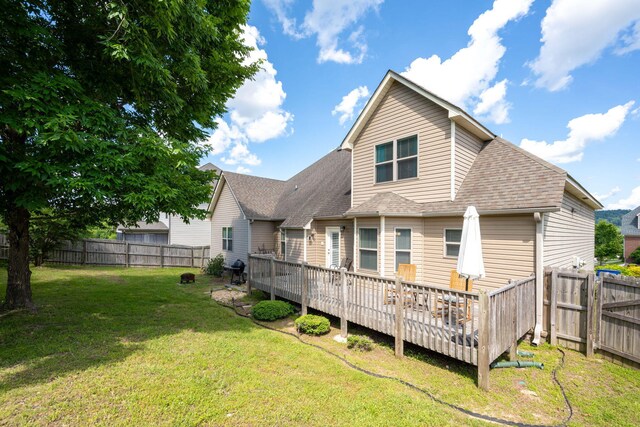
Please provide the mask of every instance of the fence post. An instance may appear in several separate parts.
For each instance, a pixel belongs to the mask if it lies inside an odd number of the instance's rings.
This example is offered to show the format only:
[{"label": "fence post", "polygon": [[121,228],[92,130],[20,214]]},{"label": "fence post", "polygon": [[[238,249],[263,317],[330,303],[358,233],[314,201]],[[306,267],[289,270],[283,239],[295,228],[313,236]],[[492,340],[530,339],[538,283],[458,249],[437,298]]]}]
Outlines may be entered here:
[{"label": "fence post", "polygon": [[[247,260],[247,270],[248,268],[247,275],[247,295],[251,295],[252,292],[251,279],[252,268],[251,263],[251,253],[248,253]],[[202,250],[202,257],[204,260],[204,247]]]},{"label": "fence post", "polygon": [[160,245],[160,266],[161,268],[164,267],[164,245]]},{"label": "fence post", "polygon": [[348,296],[347,287],[346,272],[346,268],[342,267],[344,268],[340,268],[341,292],[341,298],[342,302],[341,307],[341,319],[340,317],[341,334],[340,334],[342,338],[347,338],[348,330]]},{"label": "fence post", "polygon": [[599,348],[601,344],[602,315],[602,308],[604,296],[604,283],[606,276],[608,275],[604,274],[599,277],[597,289],[596,312],[596,322],[597,330],[595,336],[595,348]]},{"label": "fence post", "polygon": [[557,314],[557,304],[558,282],[558,271],[555,267],[552,271],[551,276],[550,301],[549,315],[550,323],[550,344],[554,346],[558,345],[557,338],[556,318]]},{"label": "fence post", "polygon": [[84,265],[86,264],[87,252],[87,243],[86,239],[83,239],[83,247],[81,257],[81,264]]},{"label": "fence post", "polygon": [[395,357],[403,357],[403,314],[404,294],[404,290],[402,284],[402,279],[400,276],[396,276],[395,285],[395,292],[396,296],[395,307]]},{"label": "fence post", "polygon": [[589,357],[593,356],[594,352],[594,309],[594,300],[595,296],[594,291],[594,273],[589,273],[587,277],[587,326],[586,349],[586,356]]},{"label": "fence post", "polygon": [[270,263],[270,298],[271,300],[275,300],[275,285],[276,275],[275,262],[275,258],[271,256]]},{"label": "fence post", "polygon": [[485,290],[480,290],[479,295],[479,314],[478,337],[478,387],[486,391],[489,391],[489,381],[490,363],[489,356],[490,320],[490,315],[489,298]]},{"label": "fence post", "polygon": [[129,267],[130,260],[129,259],[129,243],[127,242],[125,242],[125,266],[128,267]]},{"label": "fence post", "polygon": [[303,261],[301,265],[301,273],[302,277],[301,288],[301,314],[306,316],[308,309],[308,285],[307,270],[306,265],[307,267],[307,262]]}]

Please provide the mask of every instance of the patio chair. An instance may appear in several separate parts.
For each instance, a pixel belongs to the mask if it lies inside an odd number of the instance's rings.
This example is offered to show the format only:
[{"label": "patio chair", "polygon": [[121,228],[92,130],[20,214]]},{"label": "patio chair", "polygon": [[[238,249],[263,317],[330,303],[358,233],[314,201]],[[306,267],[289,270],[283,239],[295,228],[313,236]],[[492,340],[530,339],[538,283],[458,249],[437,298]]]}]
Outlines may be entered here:
[{"label": "patio chair", "polygon": [[[456,312],[458,313],[465,308],[465,299],[467,302],[466,314],[458,318],[458,322],[462,323],[471,320],[472,312],[472,300],[461,297],[457,297],[454,295],[444,295],[437,297],[436,309],[432,312],[434,316],[438,316],[442,314],[447,314],[452,307],[459,311]],[[469,279],[467,285],[467,279],[459,275],[456,270],[451,270],[450,279],[450,289],[454,291],[471,291],[473,286],[473,281]]]},{"label": "patio chair", "polygon": [[[329,268],[334,270],[338,270],[342,268],[346,268],[346,271],[351,271],[352,267],[352,263],[353,263],[351,259],[347,257],[346,257],[342,259],[342,260],[339,267],[334,264],[332,264]],[[336,285],[340,285],[342,283],[338,279],[335,274],[332,274],[330,279],[332,284]],[[347,280],[347,285],[352,285],[351,280]]]},{"label": "patio chair", "polygon": [[[417,266],[414,264],[399,264],[398,267],[397,276],[401,277],[403,282],[415,282]],[[395,285],[393,285],[384,287],[385,292],[383,300],[384,304],[395,304],[396,298],[396,294]],[[413,306],[417,297],[414,292],[405,292],[404,301],[405,306]]]}]

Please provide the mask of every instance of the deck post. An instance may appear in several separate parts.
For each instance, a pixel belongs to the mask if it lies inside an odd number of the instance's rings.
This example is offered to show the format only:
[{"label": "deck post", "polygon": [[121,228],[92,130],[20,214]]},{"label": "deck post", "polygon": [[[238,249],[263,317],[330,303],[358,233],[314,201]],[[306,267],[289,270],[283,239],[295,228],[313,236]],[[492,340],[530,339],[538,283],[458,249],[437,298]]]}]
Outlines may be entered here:
[{"label": "deck post", "polygon": [[396,300],[395,301],[395,356],[400,358],[403,357],[403,316],[404,294],[404,290],[402,284],[402,279],[400,276],[396,276],[395,285]]},{"label": "deck post", "polygon": [[478,387],[486,391],[489,391],[489,377],[490,365],[489,354],[490,346],[489,348],[490,326],[489,297],[485,290],[480,290],[479,295],[479,314],[478,337]]},{"label": "deck post", "polygon": [[342,267],[344,268],[340,268],[341,292],[341,314],[340,318],[341,334],[340,332],[341,337],[346,339],[348,334],[348,296],[347,287],[346,272],[346,268]]},{"label": "deck post", "polygon": [[557,336],[556,320],[557,312],[557,304],[558,282],[558,270],[554,268],[551,274],[551,279],[550,296],[549,294],[550,302],[549,314],[550,324],[549,330],[550,344],[556,347],[558,343]]},{"label": "deck post", "polygon": [[301,314],[306,316],[308,309],[308,285],[307,270],[306,265],[307,267],[307,262],[303,261],[301,265],[301,274],[302,278],[301,285]]},{"label": "deck post", "polygon": [[[251,280],[251,274],[252,270],[251,265],[251,253],[247,253],[247,283],[247,294],[250,296],[252,292]],[[204,258],[204,247],[202,250],[202,258]]]},{"label": "deck post", "polygon": [[270,298],[271,300],[275,300],[275,284],[276,276],[275,261],[275,257],[272,256],[270,259]]},{"label": "deck post", "polygon": [[594,355],[594,343],[595,339],[594,330],[594,301],[595,297],[594,292],[594,273],[589,273],[587,277],[587,323],[586,356],[590,357]]},{"label": "deck post", "polygon": [[[511,297],[513,298],[510,306],[515,308],[515,314],[513,318],[513,332],[514,340],[510,347],[508,348],[507,355],[509,361],[513,361],[517,360],[517,353],[518,339],[517,335],[518,327],[518,321],[520,313],[520,305],[517,298],[518,290],[516,286],[515,291]],[[510,279],[507,284],[511,284],[514,282]]]}]

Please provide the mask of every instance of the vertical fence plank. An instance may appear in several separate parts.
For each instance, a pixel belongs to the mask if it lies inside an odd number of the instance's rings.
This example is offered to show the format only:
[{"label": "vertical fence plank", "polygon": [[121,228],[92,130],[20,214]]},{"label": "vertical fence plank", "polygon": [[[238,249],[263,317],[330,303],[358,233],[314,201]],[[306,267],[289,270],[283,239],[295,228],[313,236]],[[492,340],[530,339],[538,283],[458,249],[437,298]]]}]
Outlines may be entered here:
[{"label": "vertical fence plank", "polygon": [[558,280],[558,270],[554,268],[551,274],[550,304],[549,319],[550,317],[550,344],[556,346],[557,344],[557,329],[556,325],[557,307]]},{"label": "vertical fence plank", "polygon": [[346,270],[344,267],[340,269],[341,298],[341,313],[340,317],[341,333],[341,338],[346,338],[348,333],[348,293],[346,275]]},{"label": "vertical fence plank", "polygon": [[586,356],[589,357],[593,356],[594,352],[594,333],[593,329],[594,325],[594,277],[593,273],[590,273],[587,278],[587,321],[586,352]]},{"label": "vertical fence plank", "polygon": [[395,295],[396,299],[395,304],[395,357],[403,357],[403,322],[403,316],[404,294],[402,282],[400,277],[398,276],[395,281]]},{"label": "vertical fence plank", "polygon": [[487,293],[482,289],[479,294],[479,309],[478,342],[478,387],[487,391],[489,390],[489,377],[490,365],[489,348],[490,326],[489,321],[490,317],[489,300]]},{"label": "vertical fence plank", "polygon": [[276,273],[275,258],[271,256],[270,263],[270,298],[271,300],[275,300],[275,289]]},{"label": "vertical fence plank", "polygon": [[308,310],[308,286],[307,267],[307,263],[303,262],[301,266],[301,276],[302,281],[301,286],[301,299],[302,315],[306,315]]}]

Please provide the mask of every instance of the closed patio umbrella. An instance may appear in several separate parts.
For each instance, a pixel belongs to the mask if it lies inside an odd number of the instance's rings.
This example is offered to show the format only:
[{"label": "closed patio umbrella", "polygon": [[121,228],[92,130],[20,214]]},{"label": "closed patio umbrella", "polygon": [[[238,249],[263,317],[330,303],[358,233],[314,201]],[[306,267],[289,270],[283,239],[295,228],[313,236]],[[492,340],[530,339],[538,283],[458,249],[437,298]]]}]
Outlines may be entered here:
[{"label": "closed patio umbrella", "polygon": [[458,261],[456,269],[459,275],[467,279],[467,284],[466,289],[468,292],[468,285],[469,279],[479,279],[485,277],[479,220],[479,214],[474,206],[469,206],[464,215],[464,220]]}]

